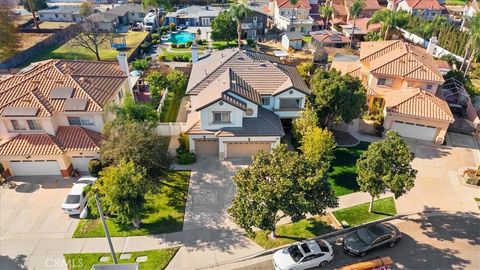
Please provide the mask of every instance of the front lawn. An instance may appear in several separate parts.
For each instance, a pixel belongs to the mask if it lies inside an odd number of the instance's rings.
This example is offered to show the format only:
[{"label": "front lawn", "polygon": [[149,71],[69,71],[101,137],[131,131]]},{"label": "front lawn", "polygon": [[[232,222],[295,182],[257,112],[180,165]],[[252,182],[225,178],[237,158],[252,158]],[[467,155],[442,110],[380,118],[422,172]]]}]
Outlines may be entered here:
[{"label": "front lawn", "polygon": [[[144,215],[146,216],[142,220],[141,228],[137,230],[130,227],[125,228],[116,222],[115,218],[111,218],[107,219],[107,224],[111,237],[120,237],[146,235],[154,234],[167,233],[181,231],[183,227],[183,222],[190,176],[190,171],[172,171],[167,178],[157,194],[147,195],[147,206]],[[81,219],[73,235],[74,238],[103,237],[105,232],[99,219]]]},{"label": "front lawn", "polygon": [[332,163],[332,166],[329,172],[328,181],[335,192],[337,196],[340,196],[356,192],[360,190],[358,184],[356,180],[357,174],[356,166],[356,162],[360,155],[367,150],[369,143],[367,142],[360,142],[360,144],[354,147],[339,147],[334,150],[334,154],[335,158]]},{"label": "front lawn", "polygon": [[372,213],[368,212],[369,203],[365,203],[342,209],[332,212],[339,222],[345,221],[351,226],[355,226],[370,222],[391,216],[397,215],[394,198],[392,197],[385,198],[376,200],[375,199],[373,208]]},{"label": "front lawn", "polygon": [[[178,248],[168,248],[170,249],[153,250],[147,251],[133,252],[129,252],[131,255],[130,259],[120,260],[120,253],[115,253],[119,264],[135,263],[136,258],[142,256],[147,256],[147,262],[139,262],[139,269],[146,269],[150,270],[159,269],[165,269],[178,250]],[[98,264],[113,264],[110,253],[83,253],[79,254],[64,254],[65,259],[69,270],[78,270],[91,269],[93,265]],[[99,262],[99,259],[105,256],[110,257],[110,260],[106,262]]]},{"label": "front lawn", "polygon": [[295,223],[286,224],[277,226],[277,238],[274,240],[268,238],[268,232],[264,231],[257,231],[252,239],[259,245],[266,249],[269,249],[308,239],[324,234],[328,233],[334,230],[333,228],[328,225],[326,216],[316,217],[305,219]]}]

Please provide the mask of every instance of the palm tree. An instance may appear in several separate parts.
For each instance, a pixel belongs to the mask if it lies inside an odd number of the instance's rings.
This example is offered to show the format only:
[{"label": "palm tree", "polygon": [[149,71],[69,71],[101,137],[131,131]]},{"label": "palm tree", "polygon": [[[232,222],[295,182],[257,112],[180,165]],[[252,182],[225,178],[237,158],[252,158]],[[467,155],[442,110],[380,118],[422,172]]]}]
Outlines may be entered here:
[{"label": "palm tree", "polygon": [[[465,77],[468,73],[470,68],[471,63],[473,62],[480,52],[480,13],[478,13],[468,21],[468,29],[469,39],[466,47],[466,51],[464,59],[467,59],[467,55],[469,55],[468,59],[468,63],[464,72]],[[464,65],[465,61],[465,60],[462,62],[462,64],[460,69],[462,69]]]},{"label": "palm tree", "polygon": [[159,30],[159,34],[161,34],[160,29],[161,23],[164,23],[160,21],[160,15],[159,8],[171,9],[171,4],[170,0],[142,0],[142,5],[144,8],[153,7],[155,8],[157,24]]},{"label": "palm tree", "polygon": [[350,44],[350,48],[352,48],[354,37],[355,30],[356,24],[356,20],[357,16],[359,16],[362,10],[365,3],[364,4],[364,0],[354,0],[352,4],[349,9],[349,16],[353,16],[353,24],[352,35]]},{"label": "palm tree", "polygon": [[328,26],[329,18],[330,18],[333,12],[333,9],[329,2],[328,1],[325,5],[321,6],[320,10],[320,14],[325,18],[325,30]]},{"label": "palm tree", "polygon": [[241,46],[241,36],[242,32],[241,25],[241,21],[245,19],[249,15],[251,11],[242,4],[238,4],[240,5],[232,5],[229,10],[229,12],[232,17],[237,23],[237,28],[238,48],[242,47]]},{"label": "palm tree", "polygon": [[410,14],[403,11],[395,12],[388,9],[383,9],[375,12],[367,23],[367,29],[370,24],[379,23],[381,26],[381,32],[384,36],[384,40],[388,40],[390,31],[396,31],[397,28],[405,26],[409,20]]},{"label": "palm tree", "polygon": [[290,4],[292,5],[292,9],[291,20],[290,27],[289,31],[291,31],[291,29],[293,26],[294,16],[295,6],[297,5],[298,1],[299,0],[289,0]]}]

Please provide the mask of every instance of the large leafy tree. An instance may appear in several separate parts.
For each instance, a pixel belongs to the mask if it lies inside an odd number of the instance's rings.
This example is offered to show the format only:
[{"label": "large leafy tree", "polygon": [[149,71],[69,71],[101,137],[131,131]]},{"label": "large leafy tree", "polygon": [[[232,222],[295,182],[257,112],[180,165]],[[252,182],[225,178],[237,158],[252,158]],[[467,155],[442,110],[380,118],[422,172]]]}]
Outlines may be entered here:
[{"label": "large leafy tree", "polygon": [[318,117],[315,111],[313,110],[311,105],[307,102],[307,103],[304,109],[299,113],[299,117],[295,118],[292,123],[292,134],[296,142],[300,142],[305,134],[308,130],[317,126],[318,124]]},{"label": "large leafy tree", "polygon": [[115,118],[111,124],[119,124],[119,125],[133,121],[134,122],[141,122],[146,124],[155,126],[159,120],[159,116],[157,110],[153,109],[150,105],[142,103],[136,102],[131,95],[126,95],[124,99],[122,104],[113,104],[108,107],[107,110],[114,113]]},{"label": "large leafy tree", "polygon": [[310,78],[310,77],[314,72],[316,68],[314,62],[311,60],[307,61],[304,61],[297,65],[297,69],[300,74],[302,77],[307,83],[308,85],[309,81],[308,79]]},{"label": "large leafy tree", "polygon": [[144,168],[136,166],[133,162],[121,160],[118,164],[104,168],[100,173],[100,177],[95,183],[91,192],[98,192],[101,199],[104,210],[107,214],[115,215],[119,223],[124,225],[131,224],[138,228],[140,224],[140,217],[146,201],[145,196],[146,191],[145,184],[146,174]]},{"label": "large leafy tree", "polygon": [[151,107],[152,105],[156,109],[159,105],[162,91],[166,88],[168,87],[168,82],[166,77],[167,76],[162,73],[157,71],[152,71],[147,74],[146,79],[148,83],[150,95],[151,103]]},{"label": "large leafy tree", "polygon": [[9,8],[12,8],[8,1],[4,0],[0,0],[0,61],[1,61],[13,55],[18,49],[20,45],[20,38],[18,34],[17,29],[14,22],[16,18]]},{"label": "large leafy tree", "polygon": [[31,13],[33,18],[34,24],[37,29],[39,29],[39,25],[36,16],[37,18],[36,13],[37,11],[42,10],[48,8],[47,1],[45,0],[23,0],[19,2],[24,6],[24,7],[27,11]]},{"label": "large leafy tree", "polygon": [[106,44],[105,43],[111,38],[110,34],[103,31],[97,27],[96,23],[88,18],[86,18],[82,23],[78,33],[71,41],[72,45],[82,47],[93,53],[95,56],[97,61],[101,60],[100,54],[100,50],[101,46]]},{"label": "large leafy tree", "polygon": [[[239,49],[241,46],[241,38],[242,32],[241,25],[241,21],[248,17],[248,16],[251,12],[246,6],[242,4],[237,4],[239,5],[233,5],[229,8],[229,12],[231,16],[236,22],[237,39],[238,47]],[[289,0],[292,1],[298,1],[296,0]]]},{"label": "large leafy tree", "polygon": [[365,90],[360,80],[349,75],[342,76],[338,71],[334,70],[327,71],[322,69],[317,69],[311,79],[310,83],[310,87],[312,91],[312,105],[324,127],[331,128],[333,124],[344,122],[348,123],[362,115],[366,107],[366,97]]},{"label": "large leafy tree", "polygon": [[328,27],[329,20],[333,13],[333,9],[328,0],[328,2],[321,6],[320,8],[320,12],[321,16],[325,19],[325,29],[329,28]]},{"label": "large leafy tree", "polygon": [[357,180],[360,187],[361,191],[368,192],[372,197],[369,209],[370,213],[372,210],[374,199],[377,198],[388,189],[393,192],[396,198],[401,196],[413,187],[417,171],[411,167],[411,163],[414,159],[414,155],[409,148],[396,131],[387,131],[385,139],[370,144],[366,152],[361,155],[356,164],[358,172]]},{"label": "large leafy tree", "polygon": [[351,49],[353,44],[355,31],[356,23],[356,19],[360,14],[362,10],[364,5],[365,5],[364,0],[354,0],[352,3],[352,4],[349,9],[349,14],[352,18],[353,16],[353,24],[352,35],[350,45],[350,47]]},{"label": "large leafy tree", "polygon": [[145,168],[148,181],[147,187],[151,190],[155,190],[162,182],[163,178],[171,168],[172,159],[168,152],[168,139],[163,137],[158,134],[154,125],[147,125],[143,122],[137,122],[132,121],[125,122],[120,125],[107,125],[103,133],[104,137],[100,152],[103,164],[118,164],[123,160],[128,161],[132,161],[136,166]]},{"label": "large leafy tree", "polygon": [[333,151],[336,146],[335,140],[332,132],[326,129],[322,129],[318,127],[315,127],[310,129],[306,132],[302,138],[300,149],[303,154],[303,159],[310,165],[314,168],[321,168],[328,169],[329,166],[334,157]]},{"label": "large leafy tree", "polygon": [[178,70],[174,70],[167,74],[166,78],[168,85],[169,89],[173,91],[177,94],[182,94],[185,92],[188,81],[188,80],[184,73]]},{"label": "large leafy tree", "polygon": [[285,216],[290,216],[294,222],[298,221],[303,218],[309,213],[314,215],[324,214],[326,209],[338,206],[337,199],[326,180],[326,170],[312,170],[299,154],[294,151],[287,151],[287,146],[282,144],[273,149],[271,153],[260,152],[253,156],[253,162],[249,167],[239,170],[233,178],[236,185],[236,195],[228,212],[233,217],[234,221],[249,233],[253,233],[254,228],[270,231],[273,239],[276,235],[275,230],[276,223]]},{"label": "large leafy tree", "polygon": [[236,33],[237,24],[230,12],[226,11],[222,11],[212,22],[212,26],[211,38],[216,41],[224,41],[229,42],[233,40],[237,37],[237,31]]},{"label": "large leafy tree", "polygon": [[388,9],[382,9],[375,12],[372,16],[367,23],[367,27],[372,24],[376,23],[380,23],[381,27],[381,32],[384,36],[383,40],[389,40],[392,31],[397,31],[397,28],[402,27],[408,24],[410,16],[409,14],[403,11],[394,12]]}]

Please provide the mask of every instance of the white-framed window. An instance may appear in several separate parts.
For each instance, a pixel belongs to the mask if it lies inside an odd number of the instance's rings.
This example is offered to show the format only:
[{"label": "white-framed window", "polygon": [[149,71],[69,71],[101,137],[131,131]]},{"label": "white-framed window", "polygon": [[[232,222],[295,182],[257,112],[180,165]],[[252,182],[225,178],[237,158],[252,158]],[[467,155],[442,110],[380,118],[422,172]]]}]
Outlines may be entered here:
[{"label": "white-framed window", "polygon": [[433,87],[433,85],[432,84],[428,84],[426,87],[427,90],[431,90]]},{"label": "white-framed window", "polygon": [[393,85],[393,79],[387,78],[379,78],[377,84],[379,86],[389,86]]},{"label": "white-framed window", "polygon": [[12,126],[14,130],[27,130],[27,128],[24,121],[18,120],[11,120]]},{"label": "white-framed window", "polygon": [[231,116],[230,118],[231,112],[228,112],[224,111],[222,112],[213,112],[213,123],[230,123],[231,121]]},{"label": "white-framed window", "polygon": [[270,104],[270,102],[271,98],[269,97],[261,97],[261,104],[264,106],[269,106]]},{"label": "white-framed window", "polygon": [[42,130],[42,125],[41,127],[40,121],[36,120],[27,120],[27,125],[28,123],[29,130]]},{"label": "white-framed window", "polygon": [[302,100],[301,98],[286,98],[284,99],[280,99],[280,109],[299,109],[301,108]]},{"label": "white-framed window", "polygon": [[94,125],[94,121],[92,117],[68,117],[69,126],[70,125],[88,126],[90,126]]}]

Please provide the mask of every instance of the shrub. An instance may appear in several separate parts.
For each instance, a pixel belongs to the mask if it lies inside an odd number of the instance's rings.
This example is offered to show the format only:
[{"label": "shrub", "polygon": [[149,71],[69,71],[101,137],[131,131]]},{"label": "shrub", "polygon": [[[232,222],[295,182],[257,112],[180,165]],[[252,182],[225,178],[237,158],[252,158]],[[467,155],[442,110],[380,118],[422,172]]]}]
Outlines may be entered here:
[{"label": "shrub", "polygon": [[90,159],[88,163],[88,169],[90,173],[91,176],[98,177],[99,175],[99,173],[102,169],[102,164],[100,160],[98,159]]},{"label": "shrub", "polygon": [[166,26],[162,26],[160,29],[161,34],[163,35],[167,33],[168,29],[168,27]]},{"label": "shrub", "polygon": [[189,47],[193,44],[193,41],[191,40],[189,41],[187,41],[186,46]]},{"label": "shrub", "polygon": [[199,45],[203,45],[203,40],[198,40],[197,43]]},{"label": "shrub", "polygon": [[152,59],[152,57],[150,56],[146,56],[146,58],[144,58],[148,61],[151,61]]},{"label": "shrub", "polygon": [[254,44],[254,43],[253,39],[249,39],[251,38],[247,39],[247,43],[251,48]]},{"label": "shrub", "polygon": [[158,44],[159,42],[159,40],[157,39],[153,39],[152,42],[152,44]]},{"label": "shrub", "polygon": [[157,39],[158,40],[160,36],[158,33],[154,33],[151,35],[152,39],[156,40],[154,39]]},{"label": "shrub", "polygon": [[161,61],[162,62],[166,60],[166,59],[165,55],[162,55],[158,56],[158,61]]},{"label": "shrub", "polygon": [[177,163],[180,164],[190,164],[195,162],[196,160],[196,155],[193,153],[187,152],[183,152],[185,153],[178,154],[177,157]]},{"label": "shrub", "polygon": [[190,57],[188,55],[184,55],[182,58],[182,61],[185,62],[189,62],[190,61]]},{"label": "shrub", "polygon": [[[138,59],[134,61],[133,60],[131,64],[132,64],[133,69],[138,70],[146,70],[148,68],[149,64],[149,60],[145,59]],[[151,58],[150,59],[151,61]]]},{"label": "shrub", "polygon": [[185,44],[183,43],[181,44],[180,45],[179,43],[178,48],[185,48]]},{"label": "shrub", "polygon": [[179,46],[175,43],[172,43],[171,46],[171,48],[176,48]]},{"label": "shrub", "polygon": [[151,44],[149,42],[145,42],[140,45],[140,46],[142,50],[147,51],[150,47]]},{"label": "shrub", "polygon": [[189,138],[185,133],[181,133],[178,139],[178,141],[181,149],[182,147],[183,149],[188,151],[189,149]]}]

